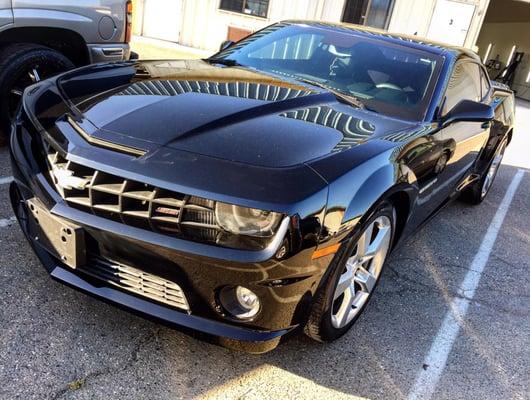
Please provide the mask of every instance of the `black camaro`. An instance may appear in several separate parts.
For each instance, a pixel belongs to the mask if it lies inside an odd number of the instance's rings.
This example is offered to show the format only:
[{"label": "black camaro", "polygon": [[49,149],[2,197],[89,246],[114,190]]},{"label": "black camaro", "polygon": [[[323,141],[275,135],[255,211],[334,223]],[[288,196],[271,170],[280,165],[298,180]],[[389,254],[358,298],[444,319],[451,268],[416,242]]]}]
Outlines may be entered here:
[{"label": "black camaro", "polygon": [[84,67],[28,87],[11,135],[11,156],[15,179],[10,188],[11,200],[18,219],[33,248],[53,278],[122,307],[251,352],[272,350],[286,334],[301,330],[318,341],[331,341],[346,333],[358,317],[374,291],[389,251],[457,195],[479,204],[490,189],[505,148],[511,138],[514,121],[513,93],[507,88],[490,81],[477,55],[467,50],[352,26],[295,21],[274,24],[237,43],[225,43],[221,51],[209,59],[112,63]]}]

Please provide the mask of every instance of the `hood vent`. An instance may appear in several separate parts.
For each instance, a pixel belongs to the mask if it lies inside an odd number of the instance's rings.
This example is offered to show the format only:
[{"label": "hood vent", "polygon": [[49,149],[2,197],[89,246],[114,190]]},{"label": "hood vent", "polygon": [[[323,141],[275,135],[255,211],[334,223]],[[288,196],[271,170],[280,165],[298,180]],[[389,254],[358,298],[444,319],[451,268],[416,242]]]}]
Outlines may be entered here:
[{"label": "hood vent", "polygon": [[88,134],[71,116],[67,116],[67,120],[70,125],[84,140],[93,145],[99,147],[119,152],[137,157],[140,157],[146,154],[146,151],[141,149],[114,143],[103,139],[94,137]]},{"label": "hood vent", "polygon": [[270,102],[287,100],[306,96],[316,93],[307,89],[301,89],[298,87],[273,85],[264,83],[242,82],[222,82],[191,80],[182,81],[176,80],[147,80],[133,83],[117,94],[125,96],[127,95],[176,96],[188,93],[197,93],[265,101]]}]

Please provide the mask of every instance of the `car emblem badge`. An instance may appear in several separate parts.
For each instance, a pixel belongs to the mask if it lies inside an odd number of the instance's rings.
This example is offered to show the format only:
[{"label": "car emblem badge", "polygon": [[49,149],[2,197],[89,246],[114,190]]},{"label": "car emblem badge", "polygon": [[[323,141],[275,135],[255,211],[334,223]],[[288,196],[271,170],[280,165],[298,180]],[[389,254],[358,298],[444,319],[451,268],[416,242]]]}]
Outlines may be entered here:
[{"label": "car emblem badge", "polygon": [[163,214],[175,217],[178,217],[180,213],[180,210],[166,207],[157,207],[155,211],[160,214]]},{"label": "car emblem badge", "polygon": [[73,171],[65,169],[60,169],[58,168],[53,170],[53,174],[57,181],[57,185],[63,189],[72,190],[70,189],[84,190],[90,181],[89,179],[80,177],[73,176]]}]

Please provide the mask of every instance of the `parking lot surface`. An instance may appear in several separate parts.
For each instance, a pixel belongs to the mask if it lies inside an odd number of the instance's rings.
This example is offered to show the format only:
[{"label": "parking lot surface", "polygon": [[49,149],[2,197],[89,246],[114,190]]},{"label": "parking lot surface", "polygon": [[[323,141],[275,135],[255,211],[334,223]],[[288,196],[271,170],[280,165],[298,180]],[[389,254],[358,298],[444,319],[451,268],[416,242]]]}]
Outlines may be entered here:
[{"label": "parking lot surface", "polygon": [[32,253],[21,232],[13,220],[7,194],[8,185],[1,180],[10,176],[7,149],[0,151],[0,398],[43,399],[145,398],[150,399],[209,398],[216,399],[409,398],[458,399],[530,399],[530,160],[530,103],[518,102],[518,129],[490,195],[482,205],[474,207],[455,201],[392,255],[373,300],[352,330],[344,338],[324,346],[301,336],[292,338],[270,353],[258,356],[236,352],[202,342],[176,331],[127,313],[52,281]]}]

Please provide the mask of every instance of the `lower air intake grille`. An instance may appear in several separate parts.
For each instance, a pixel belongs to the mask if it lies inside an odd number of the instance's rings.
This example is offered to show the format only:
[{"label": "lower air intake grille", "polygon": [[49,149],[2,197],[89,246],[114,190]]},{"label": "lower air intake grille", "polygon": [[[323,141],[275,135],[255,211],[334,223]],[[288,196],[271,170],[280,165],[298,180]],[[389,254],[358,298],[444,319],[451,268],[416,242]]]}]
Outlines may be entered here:
[{"label": "lower air intake grille", "polygon": [[190,311],[189,305],[185,296],[180,286],[170,281],[123,264],[114,262],[97,256],[90,257],[86,267],[80,267],[76,269],[85,274],[111,285],[119,288],[176,308],[186,311]]},{"label": "lower air intake grille", "polygon": [[71,207],[128,225],[168,235],[201,242],[216,243],[221,229],[217,224],[214,213],[215,201],[158,188],[148,184],[127,179],[69,161],[48,145],[46,153],[50,179],[61,196]]}]

